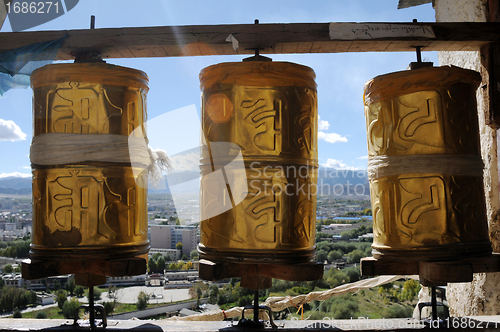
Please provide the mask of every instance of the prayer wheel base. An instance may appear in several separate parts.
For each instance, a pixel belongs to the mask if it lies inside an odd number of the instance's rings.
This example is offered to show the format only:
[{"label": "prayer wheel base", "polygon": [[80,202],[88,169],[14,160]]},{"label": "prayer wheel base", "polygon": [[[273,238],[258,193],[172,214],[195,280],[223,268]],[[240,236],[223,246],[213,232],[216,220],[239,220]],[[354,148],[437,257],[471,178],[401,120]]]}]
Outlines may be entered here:
[{"label": "prayer wheel base", "polygon": [[121,276],[132,276],[146,273],[147,269],[147,255],[144,257],[139,257],[124,259],[105,260],[96,258],[92,259],[81,259],[79,260],[69,259],[65,261],[27,259],[22,261],[22,277],[27,280],[39,279],[53,276],[57,276],[69,274],[87,274],[116,277]]},{"label": "prayer wheel base", "polygon": [[420,283],[426,286],[432,286],[445,285],[448,283],[472,282],[473,278],[473,274],[476,273],[500,272],[500,253],[494,253],[486,256],[473,258],[464,258],[456,260],[427,262],[406,260],[406,261],[387,259],[377,259],[373,257],[366,257],[361,259],[361,276],[396,275],[419,275]]},{"label": "prayer wheel base", "polygon": [[260,263],[283,264],[297,264],[315,262],[315,257],[316,253],[315,249],[311,250],[270,250],[266,251],[262,250],[248,250],[248,249],[237,251],[233,249],[230,251],[220,250],[207,247],[201,244],[198,246],[199,258],[217,262],[225,262],[257,264]]},{"label": "prayer wheel base", "polygon": [[[259,279],[272,278],[293,281],[310,281],[322,279],[324,268],[323,263],[313,262],[298,264],[280,264],[258,263],[245,263],[223,262],[216,262],[204,259],[200,259],[199,272],[200,279],[211,281],[215,281],[230,278],[239,277],[245,279],[257,277],[262,277]],[[261,286],[260,284],[258,289],[264,289],[265,281],[264,279]]]},{"label": "prayer wheel base", "polygon": [[54,248],[38,246],[32,246],[30,252],[30,257],[34,260],[46,260],[48,259],[56,261],[66,261],[71,259],[76,260],[90,260],[98,258],[102,260],[133,259],[137,257],[146,257],[150,247],[149,242],[148,244],[123,246],[93,246],[83,247],[85,246],[74,247]]},{"label": "prayer wheel base", "polygon": [[460,243],[445,245],[428,246],[409,249],[408,247],[400,248],[392,246],[387,248],[373,247],[372,252],[372,256],[377,259],[388,259],[398,261],[442,261],[451,260],[449,261],[465,258],[481,257],[491,255],[492,251],[490,241],[484,241],[486,242],[472,243]]}]

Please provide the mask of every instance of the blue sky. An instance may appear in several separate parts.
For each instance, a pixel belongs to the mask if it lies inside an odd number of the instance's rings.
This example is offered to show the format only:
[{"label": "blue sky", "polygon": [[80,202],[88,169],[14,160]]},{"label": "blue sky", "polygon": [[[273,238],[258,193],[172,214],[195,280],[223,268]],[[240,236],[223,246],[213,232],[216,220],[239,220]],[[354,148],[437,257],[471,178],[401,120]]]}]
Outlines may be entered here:
[{"label": "blue sky", "polygon": [[[397,11],[397,0],[377,0],[279,1],[275,0],[231,1],[178,1],[80,0],[76,7],[67,13],[51,21],[29,30],[88,29],[91,15],[96,15],[96,28],[216,24],[249,24],[258,19],[263,23],[338,22],[411,22],[415,17],[420,22],[435,22],[434,13],[431,3]],[[366,133],[362,97],[364,83],[375,76],[405,69],[410,62],[415,60],[415,53],[388,53],[300,54],[271,55],[274,61],[290,61],[314,68],[317,76],[319,113],[321,120],[319,138],[319,165],[341,168],[366,169]],[[236,62],[247,56],[234,55],[230,56],[213,56],[166,58],[108,59],[108,63],[144,70],[149,75],[148,112],[150,119],[184,107],[200,110],[199,71],[205,67],[222,62]],[[0,100],[0,177],[16,174],[30,175],[29,148],[32,135],[31,88],[9,90]],[[193,125],[175,126],[161,132],[151,133],[151,146],[160,145],[170,154],[192,147],[198,140],[199,123],[193,118]],[[423,52],[423,58],[437,63],[437,52]],[[0,32],[11,32],[10,26],[7,18]]]}]

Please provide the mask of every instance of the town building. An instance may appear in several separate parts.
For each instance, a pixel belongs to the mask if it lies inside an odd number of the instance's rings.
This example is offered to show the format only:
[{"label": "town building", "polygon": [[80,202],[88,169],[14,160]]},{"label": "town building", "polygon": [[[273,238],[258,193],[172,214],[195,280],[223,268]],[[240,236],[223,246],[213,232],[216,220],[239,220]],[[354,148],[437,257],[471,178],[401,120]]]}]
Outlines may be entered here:
[{"label": "town building", "polygon": [[198,244],[197,233],[197,227],[193,226],[175,225],[154,225],[150,227],[151,241],[151,246],[152,250],[163,249],[175,249],[178,242],[182,243],[182,250],[181,254],[189,257],[192,250],[196,249]]}]

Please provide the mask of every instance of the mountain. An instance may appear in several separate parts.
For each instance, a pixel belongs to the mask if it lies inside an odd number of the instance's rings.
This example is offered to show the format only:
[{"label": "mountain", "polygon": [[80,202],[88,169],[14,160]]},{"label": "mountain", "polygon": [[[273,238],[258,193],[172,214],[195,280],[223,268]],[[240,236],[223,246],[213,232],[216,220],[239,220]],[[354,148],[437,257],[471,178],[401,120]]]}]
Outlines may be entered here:
[{"label": "mountain", "polygon": [[12,177],[8,177],[0,178],[0,188],[2,188],[7,189],[5,188],[14,189],[30,189],[31,191],[31,177],[22,177],[10,176]]},{"label": "mountain", "polygon": [[[343,196],[347,195],[369,195],[369,184],[366,170],[355,170],[339,169],[320,167],[318,170],[318,195],[325,195]],[[154,193],[171,193],[169,186],[173,186],[174,192],[181,193],[195,193],[199,191],[199,172],[191,171],[175,172],[168,175],[168,180],[162,180],[166,183],[161,183],[160,189],[156,189],[150,186],[149,192]],[[31,194],[31,178],[15,177],[0,178],[0,194],[10,194],[27,195]]]},{"label": "mountain", "polygon": [[26,178],[24,177],[6,177],[4,178],[0,178],[0,194],[23,195],[31,195],[32,192],[31,177]]}]

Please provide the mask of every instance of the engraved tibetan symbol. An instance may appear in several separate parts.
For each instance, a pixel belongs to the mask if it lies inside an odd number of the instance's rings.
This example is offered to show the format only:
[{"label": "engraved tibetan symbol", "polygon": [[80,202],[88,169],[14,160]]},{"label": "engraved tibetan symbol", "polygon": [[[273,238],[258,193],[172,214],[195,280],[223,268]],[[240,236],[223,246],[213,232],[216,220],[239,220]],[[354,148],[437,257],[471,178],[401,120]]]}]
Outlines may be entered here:
[{"label": "engraved tibetan symbol", "polygon": [[50,110],[47,111],[53,115],[51,132],[64,133],[87,134],[100,134],[109,132],[109,117],[122,114],[122,110],[110,102],[105,89],[99,84],[88,84],[76,82],[70,82],[61,87],[57,88],[55,92]]},{"label": "engraved tibetan symbol", "polygon": [[244,100],[241,104],[242,113],[244,114],[245,121],[253,127],[252,134],[252,142],[257,148],[265,152],[279,152],[281,149],[281,106],[282,104],[280,100],[260,99],[254,100]]}]

